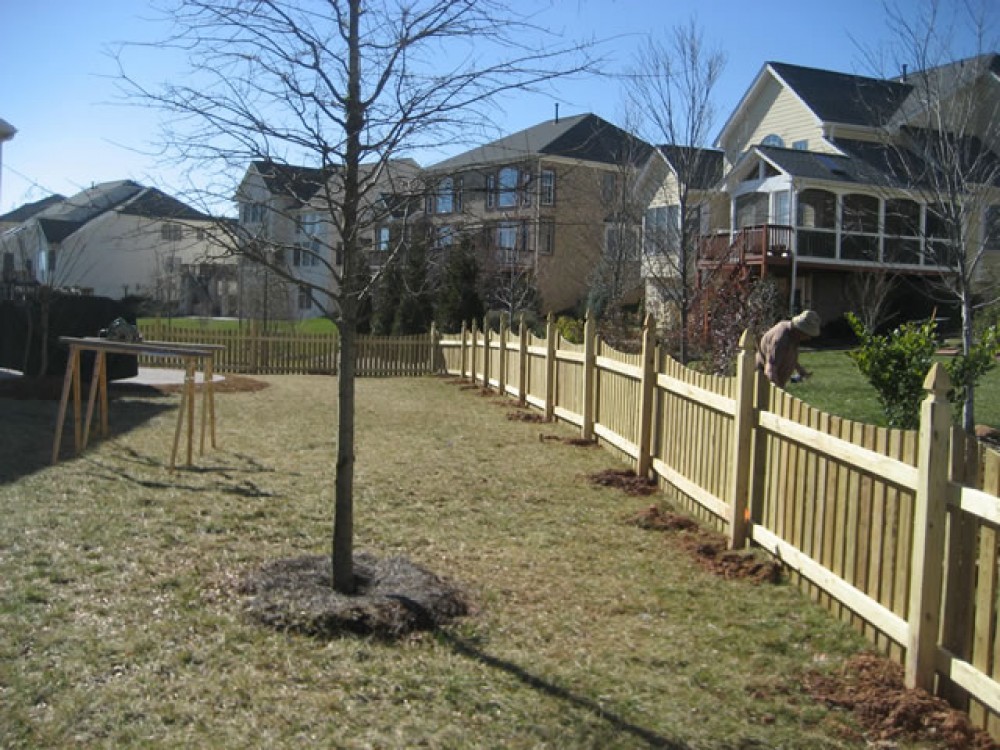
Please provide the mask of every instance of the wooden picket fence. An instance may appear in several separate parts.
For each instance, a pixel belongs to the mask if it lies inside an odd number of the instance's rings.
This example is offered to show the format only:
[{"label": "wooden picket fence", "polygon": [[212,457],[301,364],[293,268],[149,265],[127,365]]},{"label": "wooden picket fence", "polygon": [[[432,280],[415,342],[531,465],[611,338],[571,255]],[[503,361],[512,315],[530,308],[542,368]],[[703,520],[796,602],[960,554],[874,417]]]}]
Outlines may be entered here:
[{"label": "wooden picket fence", "polygon": [[[336,333],[306,333],[263,330],[254,324],[231,330],[205,329],[169,326],[158,320],[140,327],[144,340],[191,344],[213,344],[222,346],[213,363],[215,372],[250,375],[310,374],[337,375],[339,359],[339,339]],[[397,337],[360,336],[357,340],[356,375],[362,377],[415,376],[429,373],[438,368],[434,343],[436,335],[432,334]],[[180,359],[140,357],[140,365],[146,367],[183,367]]]},{"label": "wooden picket fence", "polygon": [[878,428],[824,414],[770,384],[755,368],[752,343],[744,336],[735,377],[717,377],[696,372],[661,354],[653,343],[651,321],[647,319],[641,354],[619,353],[599,340],[588,320],[582,345],[561,338],[550,317],[545,339],[502,325],[499,334],[472,328],[439,340],[444,371],[496,389],[581,429],[581,437],[598,440],[630,462],[639,474],[653,476],[677,501],[728,536],[734,548],[751,542],[783,562],[795,582],[817,602],[858,628],[884,653],[904,664],[907,684],[938,693],[969,712],[975,722],[1000,738],[1000,632],[997,628],[1000,573],[1000,457],[951,427],[947,374],[938,366],[929,375],[919,431]]}]

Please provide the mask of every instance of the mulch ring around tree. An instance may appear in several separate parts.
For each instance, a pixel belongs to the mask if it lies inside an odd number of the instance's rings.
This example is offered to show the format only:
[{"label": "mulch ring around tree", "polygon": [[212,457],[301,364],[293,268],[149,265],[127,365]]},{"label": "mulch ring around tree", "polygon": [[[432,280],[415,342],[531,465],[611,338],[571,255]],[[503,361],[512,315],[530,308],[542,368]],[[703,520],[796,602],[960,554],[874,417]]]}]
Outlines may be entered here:
[{"label": "mulch ring around tree", "polygon": [[364,634],[393,639],[414,631],[434,629],[469,612],[468,600],[459,588],[403,557],[379,558],[363,552],[355,554],[354,567],[357,591],[354,595],[339,594],[332,588],[332,565],[329,556],[306,556],[273,561],[245,575],[236,588],[238,593],[247,597],[246,610],[253,619],[270,628],[317,637],[331,637],[346,633]]},{"label": "mulch ring around tree", "polygon": [[[967,714],[951,707],[944,699],[935,697],[922,690],[909,690],[904,687],[902,666],[875,654],[866,652],[858,654],[849,659],[838,672],[827,674],[812,672],[803,677],[803,688],[815,699],[832,708],[847,711],[862,728],[865,740],[875,747],[895,748],[897,742],[932,742],[936,745],[954,749],[995,750],[1000,747],[985,731],[974,728]],[[844,726],[845,733],[851,733],[850,727]]]},{"label": "mulch ring around tree", "polygon": [[721,534],[702,527],[693,519],[669,510],[661,510],[657,505],[651,505],[628,518],[629,522],[645,529],[674,533],[673,539],[688,552],[698,565],[712,573],[727,579],[743,579],[758,583],[780,583],[782,575],[782,566],[778,561],[764,558],[753,552],[728,549],[728,540]]}]

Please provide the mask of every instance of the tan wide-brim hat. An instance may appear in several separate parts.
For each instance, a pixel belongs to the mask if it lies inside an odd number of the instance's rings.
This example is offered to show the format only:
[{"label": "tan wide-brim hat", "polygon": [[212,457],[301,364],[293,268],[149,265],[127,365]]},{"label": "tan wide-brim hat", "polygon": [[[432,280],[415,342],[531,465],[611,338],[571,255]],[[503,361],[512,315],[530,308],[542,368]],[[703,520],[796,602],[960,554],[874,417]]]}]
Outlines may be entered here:
[{"label": "tan wide-brim hat", "polygon": [[811,310],[806,310],[792,318],[792,323],[793,327],[812,338],[819,336],[821,325],[821,320],[819,314]]}]

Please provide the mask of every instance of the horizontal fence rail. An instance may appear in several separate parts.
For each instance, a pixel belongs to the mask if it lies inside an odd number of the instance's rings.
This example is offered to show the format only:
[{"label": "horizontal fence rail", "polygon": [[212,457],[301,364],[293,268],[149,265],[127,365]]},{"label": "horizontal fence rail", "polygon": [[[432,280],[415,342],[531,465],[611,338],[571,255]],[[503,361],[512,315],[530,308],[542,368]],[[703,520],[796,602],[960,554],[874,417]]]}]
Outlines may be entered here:
[{"label": "horizontal fence rail", "polygon": [[[191,344],[214,344],[222,347],[214,359],[214,371],[222,373],[252,375],[313,374],[336,375],[339,367],[339,337],[337,333],[308,333],[261,330],[258,326],[248,325],[235,329],[194,328],[168,325],[160,320],[140,326],[143,339]],[[433,330],[430,334],[399,337],[358,336],[356,340],[355,374],[360,377],[385,377],[416,376],[443,370],[448,365],[436,343],[437,335]],[[182,367],[181,359],[139,357],[139,364],[145,367]]]},{"label": "horizontal fence rail", "polygon": [[515,334],[503,323],[499,334],[471,327],[440,339],[440,361],[445,372],[498,390],[580,429],[582,438],[597,440],[633,465],[639,474],[654,477],[683,507],[727,535],[733,548],[752,542],[787,566],[793,581],[815,601],[865,634],[881,651],[904,665],[908,685],[938,692],[968,710],[975,723],[1000,737],[1000,631],[997,627],[1000,578],[1000,456],[951,427],[947,377],[937,366],[928,377],[920,431],[895,430],[857,423],[820,412],[770,384],[755,367],[753,343],[744,335],[734,377],[716,377],[693,370],[656,351],[648,318],[640,354],[618,352],[597,337],[589,318],[580,344],[562,339],[550,316],[544,339],[521,327]]}]

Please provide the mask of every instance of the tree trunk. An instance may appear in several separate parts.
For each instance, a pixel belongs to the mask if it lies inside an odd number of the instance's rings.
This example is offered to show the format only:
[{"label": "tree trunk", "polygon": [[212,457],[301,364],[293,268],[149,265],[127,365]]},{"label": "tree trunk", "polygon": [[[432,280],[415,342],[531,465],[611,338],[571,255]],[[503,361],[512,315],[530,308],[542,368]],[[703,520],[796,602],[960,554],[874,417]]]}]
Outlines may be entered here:
[{"label": "tree trunk", "polygon": [[353,496],[355,429],[355,349],[358,296],[358,264],[362,262],[358,240],[359,202],[359,169],[361,157],[360,137],[364,124],[364,108],[360,95],[361,78],[359,24],[362,0],[350,0],[348,42],[349,56],[346,115],[346,150],[344,164],[344,198],[342,208],[342,236],[344,255],[342,279],[343,287],[339,292],[341,352],[339,383],[338,448],[332,560],[334,590],[349,595],[355,593],[355,580],[353,572]]},{"label": "tree trunk", "polygon": [[[961,312],[962,316],[962,354],[968,357],[974,344],[973,317],[974,313],[968,295],[963,295]],[[964,402],[962,418],[962,427],[967,434],[975,434],[975,384],[968,378],[970,382],[964,383]]]},{"label": "tree trunk", "polygon": [[346,594],[354,594],[355,584],[353,570],[353,483],[355,456],[355,342],[354,321],[342,316],[340,335],[339,389],[338,442],[335,487],[335,504],[332,547],[333,586],[336,591]]}]

